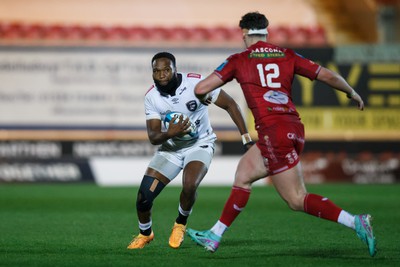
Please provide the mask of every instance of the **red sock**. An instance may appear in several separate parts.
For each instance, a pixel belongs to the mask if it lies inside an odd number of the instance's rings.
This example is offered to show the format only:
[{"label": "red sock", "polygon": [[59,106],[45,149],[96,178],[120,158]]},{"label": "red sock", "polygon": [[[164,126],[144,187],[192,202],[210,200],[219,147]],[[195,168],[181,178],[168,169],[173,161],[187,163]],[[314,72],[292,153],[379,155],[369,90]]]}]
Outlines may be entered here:
[{"label": "red sock", "polygon": [[242,210],[246,205],[250,196],[250,194],[251,190],[245,189],[238,187],[233,186],[231,193],[224,207],[224,209],[221,216],[219,220],[227,226],[229,227]]},{"label": "red sock", "polygon": [[336,222],[337,222],[340,213],[342,209],[337,206],[331,201],[327,198],[318,195],[312,194],[307,194],[305,198],[304,199],[304,211],[309,214],[318,217]]}]

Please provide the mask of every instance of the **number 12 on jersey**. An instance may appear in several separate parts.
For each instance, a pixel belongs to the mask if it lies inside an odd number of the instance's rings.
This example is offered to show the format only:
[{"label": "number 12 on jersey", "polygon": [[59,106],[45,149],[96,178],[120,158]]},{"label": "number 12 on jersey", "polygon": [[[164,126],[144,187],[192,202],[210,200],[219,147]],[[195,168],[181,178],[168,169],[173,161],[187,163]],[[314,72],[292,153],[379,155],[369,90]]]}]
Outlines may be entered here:
[{"label": "number 12 on jersey", "polygon": [[261,84],[263,87],[276,88],[280,88],[282,83],[278,82],[274,82],[273,80],[274,78],[278,78],[280,74],[279,67],[278,65],[274,63],[266,64],[265,67],[260,63],[261,64],[257,64],[257,68],[259,75]]}]

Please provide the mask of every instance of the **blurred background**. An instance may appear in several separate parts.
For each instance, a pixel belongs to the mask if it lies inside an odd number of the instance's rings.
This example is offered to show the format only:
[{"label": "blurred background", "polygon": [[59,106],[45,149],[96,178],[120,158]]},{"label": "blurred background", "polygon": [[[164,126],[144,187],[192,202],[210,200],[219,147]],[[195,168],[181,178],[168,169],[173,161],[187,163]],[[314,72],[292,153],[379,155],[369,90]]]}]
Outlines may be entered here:
[{"label": "blurred background", "polygon": [[[306,128],[306,145],[302,160],[307,183],[398,183],[400,179],[400,0],[338,0],[334,1],[312,0],[262,0],[214,1],[154,0],[148,3],[137,0],[0,0],[0,184],[48,182],[65,183],[88,182],[106,186],[138,184],[156,147],[147,142],[143,101],[144,95],[152,83],[150,61],[155,52],[166,51],[174,53],[177,59],[178,71],[209,74],[229,55],[243,50],[242,38],[238,23],[242,15],[250,11],[258,11],[265,14],[270,21],[268,42],[291,48],[322,65],[340,73],[363,98],[367,106],[362,113],[345,96],[320,83],[296,77],[293,84],[294,99]],[[232,184],[235,167],[243,151],[240,136],[227,114],[210,106],[210,117],[218,138],[216,155],[204,184]],[[246,116],[249,129],[253,129],[253,120],[246,106],[239,86],[234,81],[223,88],[237,100]],[[268,185],[268,179],[259,182]]]}]

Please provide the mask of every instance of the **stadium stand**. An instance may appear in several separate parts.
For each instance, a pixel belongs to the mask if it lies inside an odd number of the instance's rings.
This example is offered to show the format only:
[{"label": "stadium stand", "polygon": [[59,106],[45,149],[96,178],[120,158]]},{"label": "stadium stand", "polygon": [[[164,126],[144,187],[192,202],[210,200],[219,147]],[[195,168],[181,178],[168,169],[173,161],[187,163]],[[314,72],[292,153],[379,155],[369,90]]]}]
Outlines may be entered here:
[{"label": "stadium stand", "polygon": [[200,2],[179,0],[172,0],[166,5],[162,0],[154,0],[151,5],[138,0],[116,0],[111,2],[107,0],[98,0],[94,6],[91,2],[75,0],[61,0],[56,2],[49,0],[41,0],[40,4],[27,0],[3,0],[0,4],[0,44],[23,45],[81,45],[92,44],[118,46],[162,46],[195,47],[199,46],[212,47],[242,47],[242,36],[237,24],[240,17],[245,11],[256,10],[267,14],[270,21],[270,40],[278,45],[319,47],[331,45],[326,32],[319,24],[313,9],[308,0],[268,0],[268,7],[264,6],[257,0],[236,1],[234,6],[230,0],[204,0]]},{"label": "stadium stand", "polygon": [[[213,27],[187,27],[135,26],[122,26],[80,25],[44,24],[30,24],[19,22],[0,22],[0,42],[11,42],[23,44],[50,44],[55,41],[63,42],[66,41],[69,45],[73,40],[78,46],[87,41],[98,41],[113,45],[119,44],[140,45],[144,43],[157,43],[179,45],[183,46],[201,44],[207,43],[216,46],[220,44],[224,45],[237,46],[242,37],[240,30],[236,27],[219,26]],[[318,26],[314,27],[279,26],[275,27],[269,27],[271,42],[283,45],[296,46],[327,46],[328,43],[324,29]]]},{"label": "stadium stand", "polygon": [[[309,0],[269,0],[267,5],[263,5],[257,0],[236,1],[234,6],[229,0],[214,1],[210,0],[197,1],[172,0],[166,5],[162,0],[154,0],[151,5],[139,0],[98,0],[94,6],[91,1],[69,0],[52,1],[48,0],[41,0],[40,4],[29,0],[1,0],[0,5],[0,43],[25,44],[58,44],[65,40],[67,44],[105,43],[109,45],[137,45],[212,46],[240,46],[240,34],[237,28],[237,20],[245,10],[258,10],[266,14],[271,22],[270,31],[270,41],[280,45],[317,47],[341,44],[364,43],[375,43],[387,36],[379,36],[379,19],[383,8],[389,7],[398,12],[400,8],[400,0],[361,0],[353,1],[341,0],[331,1]],[[389,34],[397,38],[399,30]],[[400,23],[398,18],[396,25]]]}]

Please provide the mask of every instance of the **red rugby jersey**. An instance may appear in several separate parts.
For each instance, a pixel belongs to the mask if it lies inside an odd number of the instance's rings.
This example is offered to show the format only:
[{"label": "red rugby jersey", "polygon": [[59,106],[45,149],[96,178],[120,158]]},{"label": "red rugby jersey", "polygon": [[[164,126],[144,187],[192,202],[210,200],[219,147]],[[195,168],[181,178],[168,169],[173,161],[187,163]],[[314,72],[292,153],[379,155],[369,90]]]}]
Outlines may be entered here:
[{"label": "red rugby jersey", "polygon": [[[243,52],[232,55],[214,71],[224,82],[228,82],[236,78],[242,89],[248,105],[252,112],[257,126],[263,120],[269,120],[283,119],[280,115],[293,115],[298,120],[299,115],[292,101],[291,92],[291,86],[295,73],[313,80],[315,79],[321,67],[312,61],[296,54],[293,50],[276,46],[269,43],[260,41],[249,47]],[[285,117],[291,119],[287,116],[283,116]]]}]

